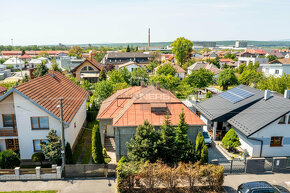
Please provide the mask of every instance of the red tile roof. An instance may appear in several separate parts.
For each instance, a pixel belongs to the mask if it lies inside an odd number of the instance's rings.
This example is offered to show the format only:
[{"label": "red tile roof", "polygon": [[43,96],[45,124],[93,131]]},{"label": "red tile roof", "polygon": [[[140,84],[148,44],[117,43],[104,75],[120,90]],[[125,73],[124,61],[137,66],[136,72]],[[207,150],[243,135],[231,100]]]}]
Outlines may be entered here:
[{"label": "red tile roof", "polygon": [[0,85],[0,93],[6,92],[8,90],[6,88]]},{"label": "red tile roof", "polygon": [[18,58],[25,59],[30,59],[32,57],[26,54],[23,55]]},{"label": "red tile roof", "polygon": [[88,96],[88,92],[67,78],[66,76],[59,72],[50,72],[50,74],[45,75],[41,77],[33,79],[27,82],[16,87],[15,89],[19,91],[26,96],[56,116],[60,118],[60,109],[56,107],[59,104],[59,100],[62,96],[64,98],[63,103],[63,118],[65,122],[69,124],[81,106]]},{"label": "red tile roof", "polygon": [[[28,55],[37,55],[42,52],[46,52],[50,55],[56,55],[62,53],[68,54],[68,51],[62,50],[50,50],[48,51],[25,51],[25,54]],[[21,55],[22,53],[22,51],[2,51],[2,55],[5,56],[17,55]]]},{"label": "red tile roof", "polygon": [[229,59],[219,59],[220,62],[233,62],[233,59],[227,58]]},{"label": "red tile roof", "polygon": [[205,125],[205,123],[196,115],[190,110],[178,99],[170,92],[164,89],[158,89],[152,86],[146,87],[136,86],[120,90],[104,101],[101,106],[97,119],[106,119],[110,118],[113,119],[113,126],[137,126],[144,123],[145,119],[155,126],[159,126],[163,124],[166,115],[151,111],[151,107],[161,107],[167,107],[170,113],[171,124],[176,126],[179,122],[179,115],[183,108],[185,114],[187,125]]},{"label": "red tile roof", "polygon": [[265,50],[261,49],[246,49],[246,52],[253,54],[257,54],[264,55],[267,53]]}]

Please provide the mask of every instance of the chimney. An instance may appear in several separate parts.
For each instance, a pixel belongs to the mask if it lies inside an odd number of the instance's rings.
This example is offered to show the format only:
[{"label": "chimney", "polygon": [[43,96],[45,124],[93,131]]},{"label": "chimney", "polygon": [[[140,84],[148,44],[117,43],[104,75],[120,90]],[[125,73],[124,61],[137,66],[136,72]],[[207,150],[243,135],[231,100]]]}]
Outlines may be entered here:
[{"label": "chimney", "polygon": [[34,68],[30,68],[29,71],[29,78],[32,79],[34,78],[33,74],[34,70]]},{"label": "chimney", "polygon": [[156,87],[159,91],[160,89],[160,82],[157,82],[156,85]]},{"label": "chimney", "polygon": [[268,100],[270,97],[271,91],[269,90],[265,90],[264,99],[264,100]]},{"label": "chimney", "polygon": [[289,99],[290,99],[290,90],[286,89],[284,93],[284,98]]},{"label": "chimney", "polygon": [[143,80],[141,83],[141,87],[146,87],[145,84],[145,82]]},{"label": "chimney", "polygon": [[150,48],[150,29],[149,27],[148,34],[148,51]]}]

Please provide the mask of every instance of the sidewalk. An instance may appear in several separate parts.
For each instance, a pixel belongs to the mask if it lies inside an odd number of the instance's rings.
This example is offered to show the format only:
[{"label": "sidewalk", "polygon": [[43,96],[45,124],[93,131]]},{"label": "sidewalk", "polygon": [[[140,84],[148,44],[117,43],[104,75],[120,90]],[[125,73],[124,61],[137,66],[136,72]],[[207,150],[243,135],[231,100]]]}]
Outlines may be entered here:
[{"label": "sidewalk", "polygon": [[115,193],[116,191],[116,182],[115,178],[108,178],[110,179],[102,178],[92,178],[88,179],[74,179],[46,181],[12,181],[0,182],[0,192],[3,191],[19,191],[52,190],[57,190],[61,193]]},{"label": "sidewalk", "polygon": [[281,186],[289,190],[290,192],[290,174],[280,174],[274,173],[276,174],[251,174],[231,175],[226,175],[225,178],[224,185],[224,189],[229,193],[234,193],[238,186],[243,183],[253,181],[266,181],[273,185]]}]

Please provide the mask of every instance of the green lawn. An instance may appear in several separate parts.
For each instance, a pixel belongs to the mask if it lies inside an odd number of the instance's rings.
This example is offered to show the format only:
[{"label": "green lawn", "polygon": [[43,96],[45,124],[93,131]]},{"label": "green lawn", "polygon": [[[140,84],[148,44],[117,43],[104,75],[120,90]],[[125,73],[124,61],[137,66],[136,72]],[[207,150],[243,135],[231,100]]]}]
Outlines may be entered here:
[{"label": "green lawn", "polygon": [[1,193],[56,193],[59,191],[53,190],[50,190],[46,191],[16,191],[4,192],[0,192]]},{"label": "green lawn", "polygon": [[77,144],[73,153],[73,163],[77,163],[78,160],[82,152],[83,144],[84,146],[85,140],[86,138],[89,133],[89,130],[87,129],[85,129]]}]

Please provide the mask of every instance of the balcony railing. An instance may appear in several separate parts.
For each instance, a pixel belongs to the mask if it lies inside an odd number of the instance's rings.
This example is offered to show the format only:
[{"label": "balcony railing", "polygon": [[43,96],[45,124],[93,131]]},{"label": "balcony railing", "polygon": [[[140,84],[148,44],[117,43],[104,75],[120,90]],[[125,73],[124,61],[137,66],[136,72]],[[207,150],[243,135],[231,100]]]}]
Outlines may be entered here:
[{"label": "balcony railing", "polygon": [[0,128],[0,137],[5,137],[14,136],[18,136],[17,128]]}]

